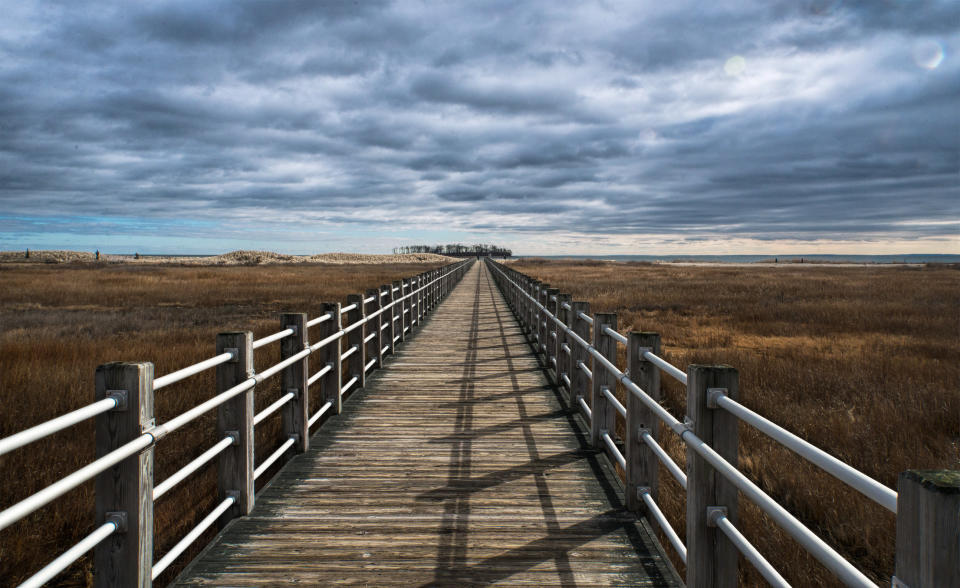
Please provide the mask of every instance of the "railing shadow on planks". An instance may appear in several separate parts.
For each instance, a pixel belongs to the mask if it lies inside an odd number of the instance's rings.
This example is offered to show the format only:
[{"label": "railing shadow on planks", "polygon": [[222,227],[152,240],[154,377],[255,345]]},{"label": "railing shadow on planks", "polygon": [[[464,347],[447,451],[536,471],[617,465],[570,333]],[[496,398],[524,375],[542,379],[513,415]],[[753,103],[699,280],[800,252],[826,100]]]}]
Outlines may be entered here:
[{"label": "railing shadow on planks", "polygon": [[[773,587],[790,585],[736,528],[740,493],[762,510],[847,586],[876,586],[873,582],[737,469],[738,422],[747,423],[897,515],[897,526],[894,586],[921,587],[960,586],[960,471],[908,471],[899,476],[898,493],[738,403],[738,372],[730,366],[690,365],[685,373],[660,357],[660,334],[648,332],[618,333],[616,313],[596,313],[591,316],[588,302],[571,301],[571,296],[488,258],[487,266],[556,385],[569,394],[568,402],[579,409],[590,426],[591,444],[601,450],[623,470],[626,507],[653,517],[686,567],[686,584],[691,587],[736,586],[738,579],[738,557],[741,553]],[[686,489],[686,546],[656,504],[659,463]],[[687,414],[681,422],[660,404],[660,377],[664,373],[687,387]],[[683,471],[657,442],[661,422],[687,446],[687,472]],[[616,412],[625,420],[625,437],[620,444],[614,437]],[[627,346],[627,364],[622,371],[616,366],[618,343]],[[626,392],[625,405],[616,397],[618,383]]]},{"label": "railing shadow on planks", "polygon": [[[109,363],[96,368],[96,402],[0,440],[0,456],[90,418],[95,418],[97,460],[0,512],[0,531],[87,481],[95,478],[96,529],[23,583],[23,587],[41,586],[93,548],[96,587],[147,587],[214,523],[222,528],[229,520],[250,513],[255,503],[254,482],[289,451],[300,454],[309,448],[310,427],[327,414],[340,414],[343,394],[363,388],[367,374],[383,365],[384,356],[392,353],[445,297],[475,261],[470,258],[347,298],[347,304],[325,303],[321,315],[309,321],[305,312],[281,315],[281,331],[254,341],[251,331],[220,333],[216,339],[216,356],[154,379],[152,363]],[[153,503],[213,459],[218,458],[218,505],[155,564],[153,550]],[[219,442],[155,487],[153,477],[154,446],[164,437],[216,407]],[[154,424],[154,392],[215,367],[217,395],[163,424]],[[254,464],[254,437],[256,425],[275,412],[283,410],[282,445],[261,464]],[[281,376],[283,395],[259,413],[254,414],[254,387],[276,375]],[[254,373],[253,350],[280,341],[282,361],[259,373]],[[310,387],[318,387],[321,406],[312,416],[308,414]],[[309,376],[307,359],[315,353],[322,368]],[[314,326],[320,332],[317,343],[308,343],[308,330]]]}]

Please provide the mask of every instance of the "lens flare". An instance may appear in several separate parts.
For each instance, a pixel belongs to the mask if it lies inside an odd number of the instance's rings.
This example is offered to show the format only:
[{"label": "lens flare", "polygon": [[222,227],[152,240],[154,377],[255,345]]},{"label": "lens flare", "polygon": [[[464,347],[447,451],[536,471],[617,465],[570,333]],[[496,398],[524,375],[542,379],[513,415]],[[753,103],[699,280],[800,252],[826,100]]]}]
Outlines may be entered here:
[{"label": "lens flare", "polygon": [[934,40],[925,40],[917,43],[913,49],[913,57],[916,64],[921,67],[930,70],[936,69],[942,62],[945,56],[945,52],[943,46],[938,42]]},{"label": "lens flare", "polygon": [[745,59],[739,55],[735,55],[727,60],[724,66],[724,70],[728,76],[740,76],[745,70],[746,66]]}]

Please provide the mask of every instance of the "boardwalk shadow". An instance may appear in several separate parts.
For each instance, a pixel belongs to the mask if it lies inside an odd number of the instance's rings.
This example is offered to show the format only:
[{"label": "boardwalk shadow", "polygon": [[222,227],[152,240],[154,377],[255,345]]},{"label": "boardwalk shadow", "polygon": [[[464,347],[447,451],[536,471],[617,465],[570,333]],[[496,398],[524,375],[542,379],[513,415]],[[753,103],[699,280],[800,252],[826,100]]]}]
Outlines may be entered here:
[{"label": "boardwalk shadow", "polygon": [[[445,505],[433,581],[423,586],[490,584],[536,568],[538,574],[545,563],[552,563],[556,575],[545,581],[566,586],[577,586],[569,554],[610,533],[616,533],[632,547],[634,555],[618,563],[623,578],[608,577],[621,584],[636,581],[638,572],[652,584],[669,583],[656,563],[659,553],[652,552],[638,529],[635,516],[625,509],[609,467],[604,467],[600,454],[590,446],[586,435],[575,419],[575,412],[553,386],[520,387],[517,376],[532,370],[514,368],[517,347],[511,348],[521,336],[514,330],[507,332],[492,283],[481,276],[474,294],[475,309],[470,328],[470,338],[461,378],[459,399],[439,405],[458,410],[453,434],[431,439],[430,443],[451,443],[451,460],[445,485],[417,495],[417,502],[444,501]],[[540,515],[536,522],[545,526],[532,541],[483,560],[468,562],[470,498],[479,492],[522,479],[531,479],[535,487],[524,495],[539,501]],[[579,461],[586,463],[598,482],[607,503],[607,510],[567,525],[561,525],[547,481],[550,471]],[[505,447],[503,451],[526,452],[530,459],[523,463],[475,477],[471,476],[472,440],[519,429],[522,433],[522,447]],[[564,418],[577,444],[574,450],[541,456],[531,424]],[[474,408],[480,403],[513,399],[518,418],[475,430],[471,428]],[[477,377],[475,367],[479,349],[497,349],[502,351],[506,370],[496,374]],[[484,328],[485,333],[496,332],[499,345],[484,348],[476,342],[490,340],[490,336],[479,337],[477,308],[480,304],[481,285],[485,283],[493,311],[481,313],[489,317],[485,324],[496,323],[496,329]],[[547,413],[528,415],[525,397],[553,389],[561,408]],[[504,380],[510,391],[477,397],[475,385],[481,381]],[[569,511],[562,518],[570,521]]]}]

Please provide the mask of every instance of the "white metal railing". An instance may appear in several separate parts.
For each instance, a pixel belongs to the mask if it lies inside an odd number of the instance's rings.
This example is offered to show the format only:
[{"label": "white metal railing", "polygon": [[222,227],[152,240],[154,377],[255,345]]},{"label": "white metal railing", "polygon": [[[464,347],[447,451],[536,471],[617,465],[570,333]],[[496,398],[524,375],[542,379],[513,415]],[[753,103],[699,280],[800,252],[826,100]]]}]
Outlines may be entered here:
[{"label": "white metal railing", "polygon": [[[388,311],[392,314],[394,307],[400,306],[402,313],[418,319],[444,295],[472,264],[471,259],[433,270],[431,279],[418,278],[410,281],[410,291],[382,305],[374,311],[257,374],[253,374],[204,402],[161,424],[152,427],[72,473],[0,512],[0,531],[120,463],[152,447],[161,439],[213,409],[217,408],[269,378],[280,373]],[[0,456],[91,418],[100,417],[114,410],[131,410],[138,415],[137,406],[127,407],[127,392],[110,390],[103,399],[0,440]],[[22,586],[39,586],[50,580],[119,529],[121,519],[111,518],[29,578]],[[237,435],[229,434],[152,489],[149,504],[153,503],[237,442]],[[154,580],[238,500],[231,495],[221,503],[146,573]],[[228,350],[213,357],[150,380],[147,395],[154,392],[212,368],[238,360],[237,350]],[[260,477],[296,443],[298,437],[292,436],[283,443],[251,473],[254,480]],[[251,419],[255,426],[299,396],[297,393],[289,391]],[[297,334],[296,328],[289,327],[250,342],[250,349],[254,350]],[[308,426],[312,426],[335,405],[328,400],[308,420]],[[360,297],[364,306],[401,289],[383,287],[379,296]],[[328,312],[304,323],[307,329],[338,317]],[[308,386],[333,371],[333,365],[329,363],[306,381]],[[363,345],[354,345],[346,353],[337,352],[337,360],[341,361],[362,350]],[[355,376],[336,391],[341,396],[360,380]],[[354,303],[340,308],[340,315],[360,309],[360,304]],[[376,331],[361,339],[365,345],[385,329],[378,327]],[[364,365],[364,373],[377,363],[372,359]],[[380,350],[381,354],[390,350],[390,344]],[[410,310],[417,303],[417,316]]]},{"label": "white metal railing", "polygon": [[[576,365],[593,379],[597,369],[602,368],[670,429],[693,451],[702,458],[764,512],[843,582],[851,586],[874,586],[873,582],[695,434],[689,426],[675,417],[634,382],[607,357],[579,335],[505,272],[501,265],[487,259],[488,266],[496,270],[497,283],[515,295],[514,299],[536,313],[538,323],[546,332],[565,333],[567,344],[577,346],[591,357],[593,364],[592,372],[580,361]],[[893,512],[897,513],[897,495],[894,491],[746,408],[718,390],[711,390],[708,403],[725,410],[764,433]],[[775,585],[782,585],[783,579],[742,535],[725,516],[712,520],[766,579]],[[688,478],[648,432],[640,438],[686,490]],[[688,385],[688,375],[648,349],[640,348],[640,356],[658,369],[683,383]],[[602,431],[599,436],[609,451],[608,455],[626,471],[626,460],[607,431]],[[608,387],[602,387],[601,396],[615,410],[626,418],[627,410]],[[629,345],[629,339],[608,326],[602,328],[603,335],[618,343]],[[576,400],[592,424],[593,418],[592,409],[579,394]],[[674,547],[678,547],[680,541],[668,533],[669,523],[658,520]],[[580,311],[576,317],[595,327],[597,320]],[[547,355],[548,365],[557,365],[548,347],[540,345]],[[527,279],[522,274],[509,270],[517,279]],[[643,496],[644,503],[652,502],[652,496]],[[554,323],[556,331],[550,331],[547,323]],[[565,302],[561,307],[569,310],[573,307]],[[519,313],[521,319],[531,314]]]}]

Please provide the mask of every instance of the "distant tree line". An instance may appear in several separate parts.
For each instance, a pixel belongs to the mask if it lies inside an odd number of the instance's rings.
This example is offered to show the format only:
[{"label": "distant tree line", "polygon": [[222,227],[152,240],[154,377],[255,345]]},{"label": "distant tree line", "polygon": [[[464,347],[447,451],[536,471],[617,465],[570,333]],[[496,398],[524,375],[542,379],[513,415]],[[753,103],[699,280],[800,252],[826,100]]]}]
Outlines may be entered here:
[{"label": "distant tree line", "polygon": [[402,246],[393,248],[393,254],[426,253],[431,253],[454,257],[467,257],[480,256],[501,257],[506,258],[512,256],[512,250],[493,245],[485,244],[466,245],[460,244],[449,244],[445,245],[420,245]]}]

